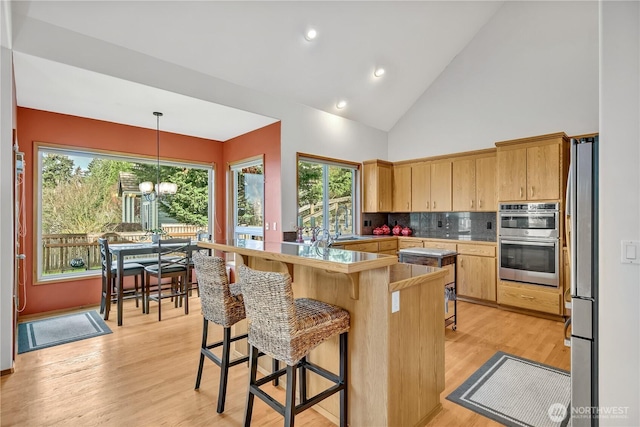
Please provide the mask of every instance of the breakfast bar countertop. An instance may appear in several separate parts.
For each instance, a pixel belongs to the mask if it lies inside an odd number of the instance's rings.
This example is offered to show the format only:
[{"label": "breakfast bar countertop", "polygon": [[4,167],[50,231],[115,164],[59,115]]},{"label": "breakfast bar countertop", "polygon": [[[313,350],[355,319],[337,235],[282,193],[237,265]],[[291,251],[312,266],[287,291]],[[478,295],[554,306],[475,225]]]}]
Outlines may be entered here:
[{"label": "breakfast bar countertop", "polygon": [[328,271],[343,273],[354,273],[392,265],[398,262],[395,256],[346,250],[342,249],[317,247],[284,242],[268,242],[253,240],[239,239],[235,240],[218,240],[211,242],[197,242],[200,247],[251,256],[258,256],[262,258],[291,264],[304,265],[311,267],[322,268]]}]

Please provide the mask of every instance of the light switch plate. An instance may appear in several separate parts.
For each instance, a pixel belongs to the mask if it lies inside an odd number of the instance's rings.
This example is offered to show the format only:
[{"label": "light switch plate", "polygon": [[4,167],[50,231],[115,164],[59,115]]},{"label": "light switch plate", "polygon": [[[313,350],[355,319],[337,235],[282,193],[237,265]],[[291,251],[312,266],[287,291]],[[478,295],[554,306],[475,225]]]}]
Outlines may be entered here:
[{"label": "light switch plate", "polygon": [[623,263],[640,264],[640,241],[624,240],[621,243],[621,262]]},{"label": "light switch plate", "polygon": [[400,309],[400,300],[399,291],[395,291],[393,292],[392,293],[392,305],[391,312],[394,313],[399,311]]}]

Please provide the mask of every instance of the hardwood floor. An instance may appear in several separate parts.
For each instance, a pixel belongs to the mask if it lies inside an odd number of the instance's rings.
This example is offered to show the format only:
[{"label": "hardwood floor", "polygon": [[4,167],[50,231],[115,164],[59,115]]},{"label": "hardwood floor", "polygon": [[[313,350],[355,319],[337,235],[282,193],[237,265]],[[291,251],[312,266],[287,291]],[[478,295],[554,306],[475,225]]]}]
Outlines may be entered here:
[{"label": "hardwood floor", "polygon": [[[193,390],[198,362],[202,320],[198,298],[191,298],[191,314],[186,316],[181,308],[175,309],[168,300],[163,307],[163,321],[158,323],[153,307],[150,315],[140,314],[133,301],[125,301],[124,327],[116,327],[115,315],[107,322],[113,333],[107,335],[23,354],[17,356],[15,373],[2,377],[0,419],[1,426],[204,426],[238,426],[242,424],[248,370],[242,365],[231,368],[225,413],[219,416],[215,410],[219,373],[218,367],[207,359],[200,391]],[[459,321],[456,333],[447,328],[445,348],[446,389],[441,397],[443,409],[428,425],[435,426],[492,426],[497,424],[444,398],[459,385],[499,349],[506,352],[569,370],[570,350],[563,346],[562,323],[508,312],[473,304],[459,303]],[[282,417],[256,398],[252,424],[262,426],[282,426]],[[296,417],[296,426],[320,427],[334,425],[311,409]],[[210,338],[220,337],[221,329],[214,325],[210,331]]]}]

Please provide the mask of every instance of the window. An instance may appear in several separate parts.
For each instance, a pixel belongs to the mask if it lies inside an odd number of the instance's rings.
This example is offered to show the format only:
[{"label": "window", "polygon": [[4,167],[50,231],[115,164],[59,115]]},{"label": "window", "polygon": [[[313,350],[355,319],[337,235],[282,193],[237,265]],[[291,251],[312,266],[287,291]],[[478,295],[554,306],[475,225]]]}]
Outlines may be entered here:
[{"label": "window", "polygon": [[210,166],[162,162],[160,166],[160,179],[178,184],[178,193],[172,196],[151,201],[146,200],[139,191],[139,183],[145,181],[156,182],[157,164],[150,160],[67,149],[38,145],[37,208],[38,222],[37,281],[94,274],[101,269],[97,238],[106,237],[110,242],[149,241],[152,230],[160,230],[172,237],[195,236],[197,231],[210,231],[212,208],[213,170]]},{"label": "window", "polygon": [[356,181],[357,164],[328,159],[323,159],[298,154],[298,220],[307,229],[315,226],[328,230],[332,236],[346,236],[354,234],[357,228],[355,225],[357,204]]},{"label": "window", "polygon": [[233,230],[233,239],[244,239],[263,240],[264,232],[264,184],[263,159],[261,157],[243,161],[230,166],[232,188],[230,192],[233,198],[232,204],[233,208],[232,223],[230,229]]}]

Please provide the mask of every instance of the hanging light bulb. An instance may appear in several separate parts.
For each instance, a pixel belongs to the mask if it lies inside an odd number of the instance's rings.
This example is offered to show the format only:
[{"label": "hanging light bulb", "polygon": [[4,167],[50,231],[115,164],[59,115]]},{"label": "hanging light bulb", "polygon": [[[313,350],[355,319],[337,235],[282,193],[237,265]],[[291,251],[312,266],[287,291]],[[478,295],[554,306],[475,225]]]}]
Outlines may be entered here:
[{"label": "hanging light bulb", "polygon": [[151,181],[146,181],[139,184],[139,188],[144,198],[148,201],[154,201],[159,197],[176,194],[177,190],[177,184],[168,182],[160,182],[160,153],[159,120],[163,113],[159,112],[153,112],[157,119],[157,130],[156,134],[157,148],[157,159],[156,182],[155,186]]}]

